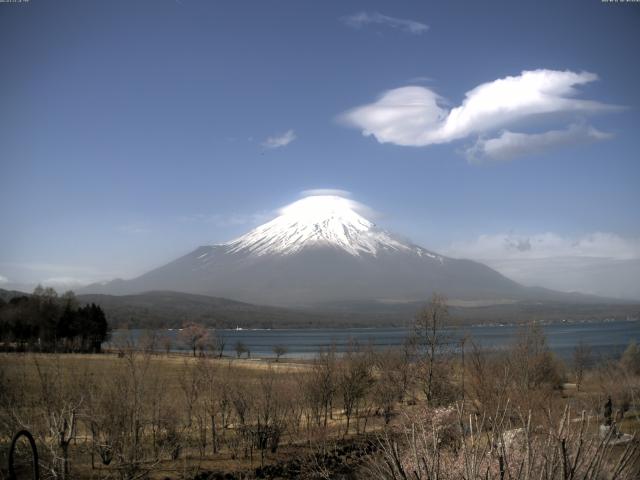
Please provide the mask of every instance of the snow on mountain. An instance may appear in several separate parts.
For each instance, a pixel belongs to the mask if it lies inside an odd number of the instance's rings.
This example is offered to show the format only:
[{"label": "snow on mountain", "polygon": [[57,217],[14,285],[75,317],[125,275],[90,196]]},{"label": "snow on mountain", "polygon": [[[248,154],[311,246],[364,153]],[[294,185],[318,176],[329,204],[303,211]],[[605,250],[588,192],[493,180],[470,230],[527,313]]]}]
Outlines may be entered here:
[{"label": "snow on mountain", "polygon": [[350,199],[334,195],[316,195],[303,198],[281,210],[281,215],[238,238],[225,244],[228,253],[247,253],[253,255],[292,255],[306,248],[320,246],[332,246],[355,256],[370,255],[376,256],[380,251],[397,251],[412,252],[420,256],[424,255],[436,257],[435,255],[421,248],[400,241],[365,218],[356,211],[358,204]]},{"label": "snow on mountain", "polygon": [[452,298],[469,300],[522,298],[526,294],[521,286],[482,264],[438,255],[381,229],[367,218],[366,207],[344,196],[332,194],[313,194],[284,207],[276,218],[227,243],[203,246],[175,260],[133,279],[116,281],[104,286],[94,285],[84,290],[88,293],[107,293],[124,294],[158,290],[166,290],[210,295],[255,303],[278,306],[297,306],[340,302],[380,300],[399,302],[423,301],[435,290]]}]

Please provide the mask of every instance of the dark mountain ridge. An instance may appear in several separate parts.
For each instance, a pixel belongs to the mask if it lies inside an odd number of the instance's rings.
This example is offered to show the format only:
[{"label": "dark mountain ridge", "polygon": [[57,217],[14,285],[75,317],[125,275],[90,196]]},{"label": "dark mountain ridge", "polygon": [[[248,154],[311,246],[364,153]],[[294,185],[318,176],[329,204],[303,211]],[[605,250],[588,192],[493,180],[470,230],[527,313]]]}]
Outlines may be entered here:
[{"label": "dark mountain ridge", "polygon": [[[186,323],[195,322],[214,328],[327,328],[389,326],[410,327],[419,309],[424,306],[425,301],[396,303],[363,301],[328,303],[313,309],[290,309],[250,304],[222,298],[168,291],[154,291],[131,295],[84,294],[76,297],[81,304],[95,303],[102,307],[112,328],[180,328]],[[640,318],[640,303],[617,302],[599,298],[600,302],[579,302],[561,301],[533,302],[525,301],[488,304],[484,303],[470,305],[453,302],[450,306],[452,321],[456,324],[508,324],[528,322],[587,321],[611,318],[619,319]],[[0,298],[6,301],[15,296],[30,295],[27,293],[0,289]]]}]

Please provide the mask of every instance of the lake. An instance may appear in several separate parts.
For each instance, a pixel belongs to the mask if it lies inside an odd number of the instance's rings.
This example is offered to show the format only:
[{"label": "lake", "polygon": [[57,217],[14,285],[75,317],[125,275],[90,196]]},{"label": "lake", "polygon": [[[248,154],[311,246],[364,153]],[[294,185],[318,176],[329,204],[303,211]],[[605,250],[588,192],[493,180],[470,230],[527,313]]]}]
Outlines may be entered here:
[{"label": "lake", "polygon": [[[335,345],[337,352],[344,352],[353,340],[364,346],[371,345],[377,349],[400,346],[411,332],[409,328],[390,327],[388,328],[361,328],[273,329],[215,330],[215,335],[225,338],[225,355],[235,355],[234,346],[239,340],[248,347],[252,357],[274,357],[272,350],[274,345],[284,345],[287,349],[286,357],[310,358],[317,354],[319,350]],[[640,343],[640,320],[606,320],[578,323],[556,323],[541,326],[547,336],[549,347],[564,360],[570,360],[574,349],[581,341],[591,346],[593,358],[610,358],[620,355],[632,339]],[[452,346],[459,346],[461,339],[468,335],[476,342],[486,347],[503,348],[510,345],[520,327],[511,325],[480,325],[448,329],[446,333]],[[143,334],[144,330],[115,330],[112,335],[111,345],[130,337],[134,342]],[[180,350],[179,330],[157,330],[158,335],[172,337],[173,349]]]}]

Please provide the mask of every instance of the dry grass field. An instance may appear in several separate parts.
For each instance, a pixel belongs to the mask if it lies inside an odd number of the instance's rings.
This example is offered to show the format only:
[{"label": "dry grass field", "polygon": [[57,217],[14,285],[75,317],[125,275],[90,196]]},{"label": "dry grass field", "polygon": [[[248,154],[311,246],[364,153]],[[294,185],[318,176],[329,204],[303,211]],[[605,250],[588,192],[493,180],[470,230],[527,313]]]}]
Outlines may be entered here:
[{"label": "dry grass field", "polygon": [[[459,356],[444,354],[430,358],[428,350],[419,348],[380,352],[355,347],[342,357],[326,351],[313,360],[243,359],[156,353],[129,349],[100,354],[0,354],[0,430],[2,478],[6,477],[7,448],[13,433],[24,428],[33,433],[41,456],[41,478],[83,479],[332,478],[461,478],[556,478],[634,478],[640,468],[637,439],[615,446],[617,436],[601,441],[598,426],[605,421],[603,407],[610,396],[612,400],[611,416],[619,434],[640,431],[640,376],[628,359],[581,370],[575,365],[562,365],[547,349],[543,339],[535,333],[516,340],[510,351],[499,353],[470,348],[463,365]],[[554,468],[523,456],[527,450],[557,463]],[[575,459],[574,476],[563,476],[562,461]],[[600,458],[597,469],[587,469],[588,457]],[[27,453],[20,447],[18,458],[26,469]],[[609,475],[620,465],[617,477]]]}]

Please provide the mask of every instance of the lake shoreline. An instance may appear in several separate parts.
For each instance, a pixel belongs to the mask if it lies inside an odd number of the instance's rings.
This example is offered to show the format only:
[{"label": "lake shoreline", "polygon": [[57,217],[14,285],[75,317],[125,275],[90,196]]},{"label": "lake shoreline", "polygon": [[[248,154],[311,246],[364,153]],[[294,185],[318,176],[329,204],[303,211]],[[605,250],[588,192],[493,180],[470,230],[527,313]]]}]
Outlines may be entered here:
[{"label": "lake shoreline", "polygon": [[[319,352],[334,349],[339,353],[343,353],[356,344],[362,347],[370,347],[378,351],[393,348],[400,348],[413,331],[413,327],[357,327],[353,328],[277,329],[208,329],[211,339],[222,339],[225,357],[233,357],[238,344],[242,344],[241,357],[275,359],[274,347],[283,346],[286,352],[282,356],[289,359],[307,359],[316,357]],[[611,357],[620,354],[631,340],[640,341],[640,320],[631,319],[623,320],[605,319],[598,321],[562,322],[538,322],[547,337],[550,349],[567,361],[576,346],[581,343],[590,344],[596,356]],[[472,341],[486,348],[499,350],[512,344],[513,340],[523,326],[519,324],[497,324],[493,325],[454,326],[443,329],[452,352],[459,350],[462,341],[467,342]],[[136,330],[113,330],[111,339],[104,347],[112,350],[124,345],[139,345],[144,342],[155,342],[153,349],[159,352],[168,350],[173,353],[189,350],[181,342],[181,329]]]}]

